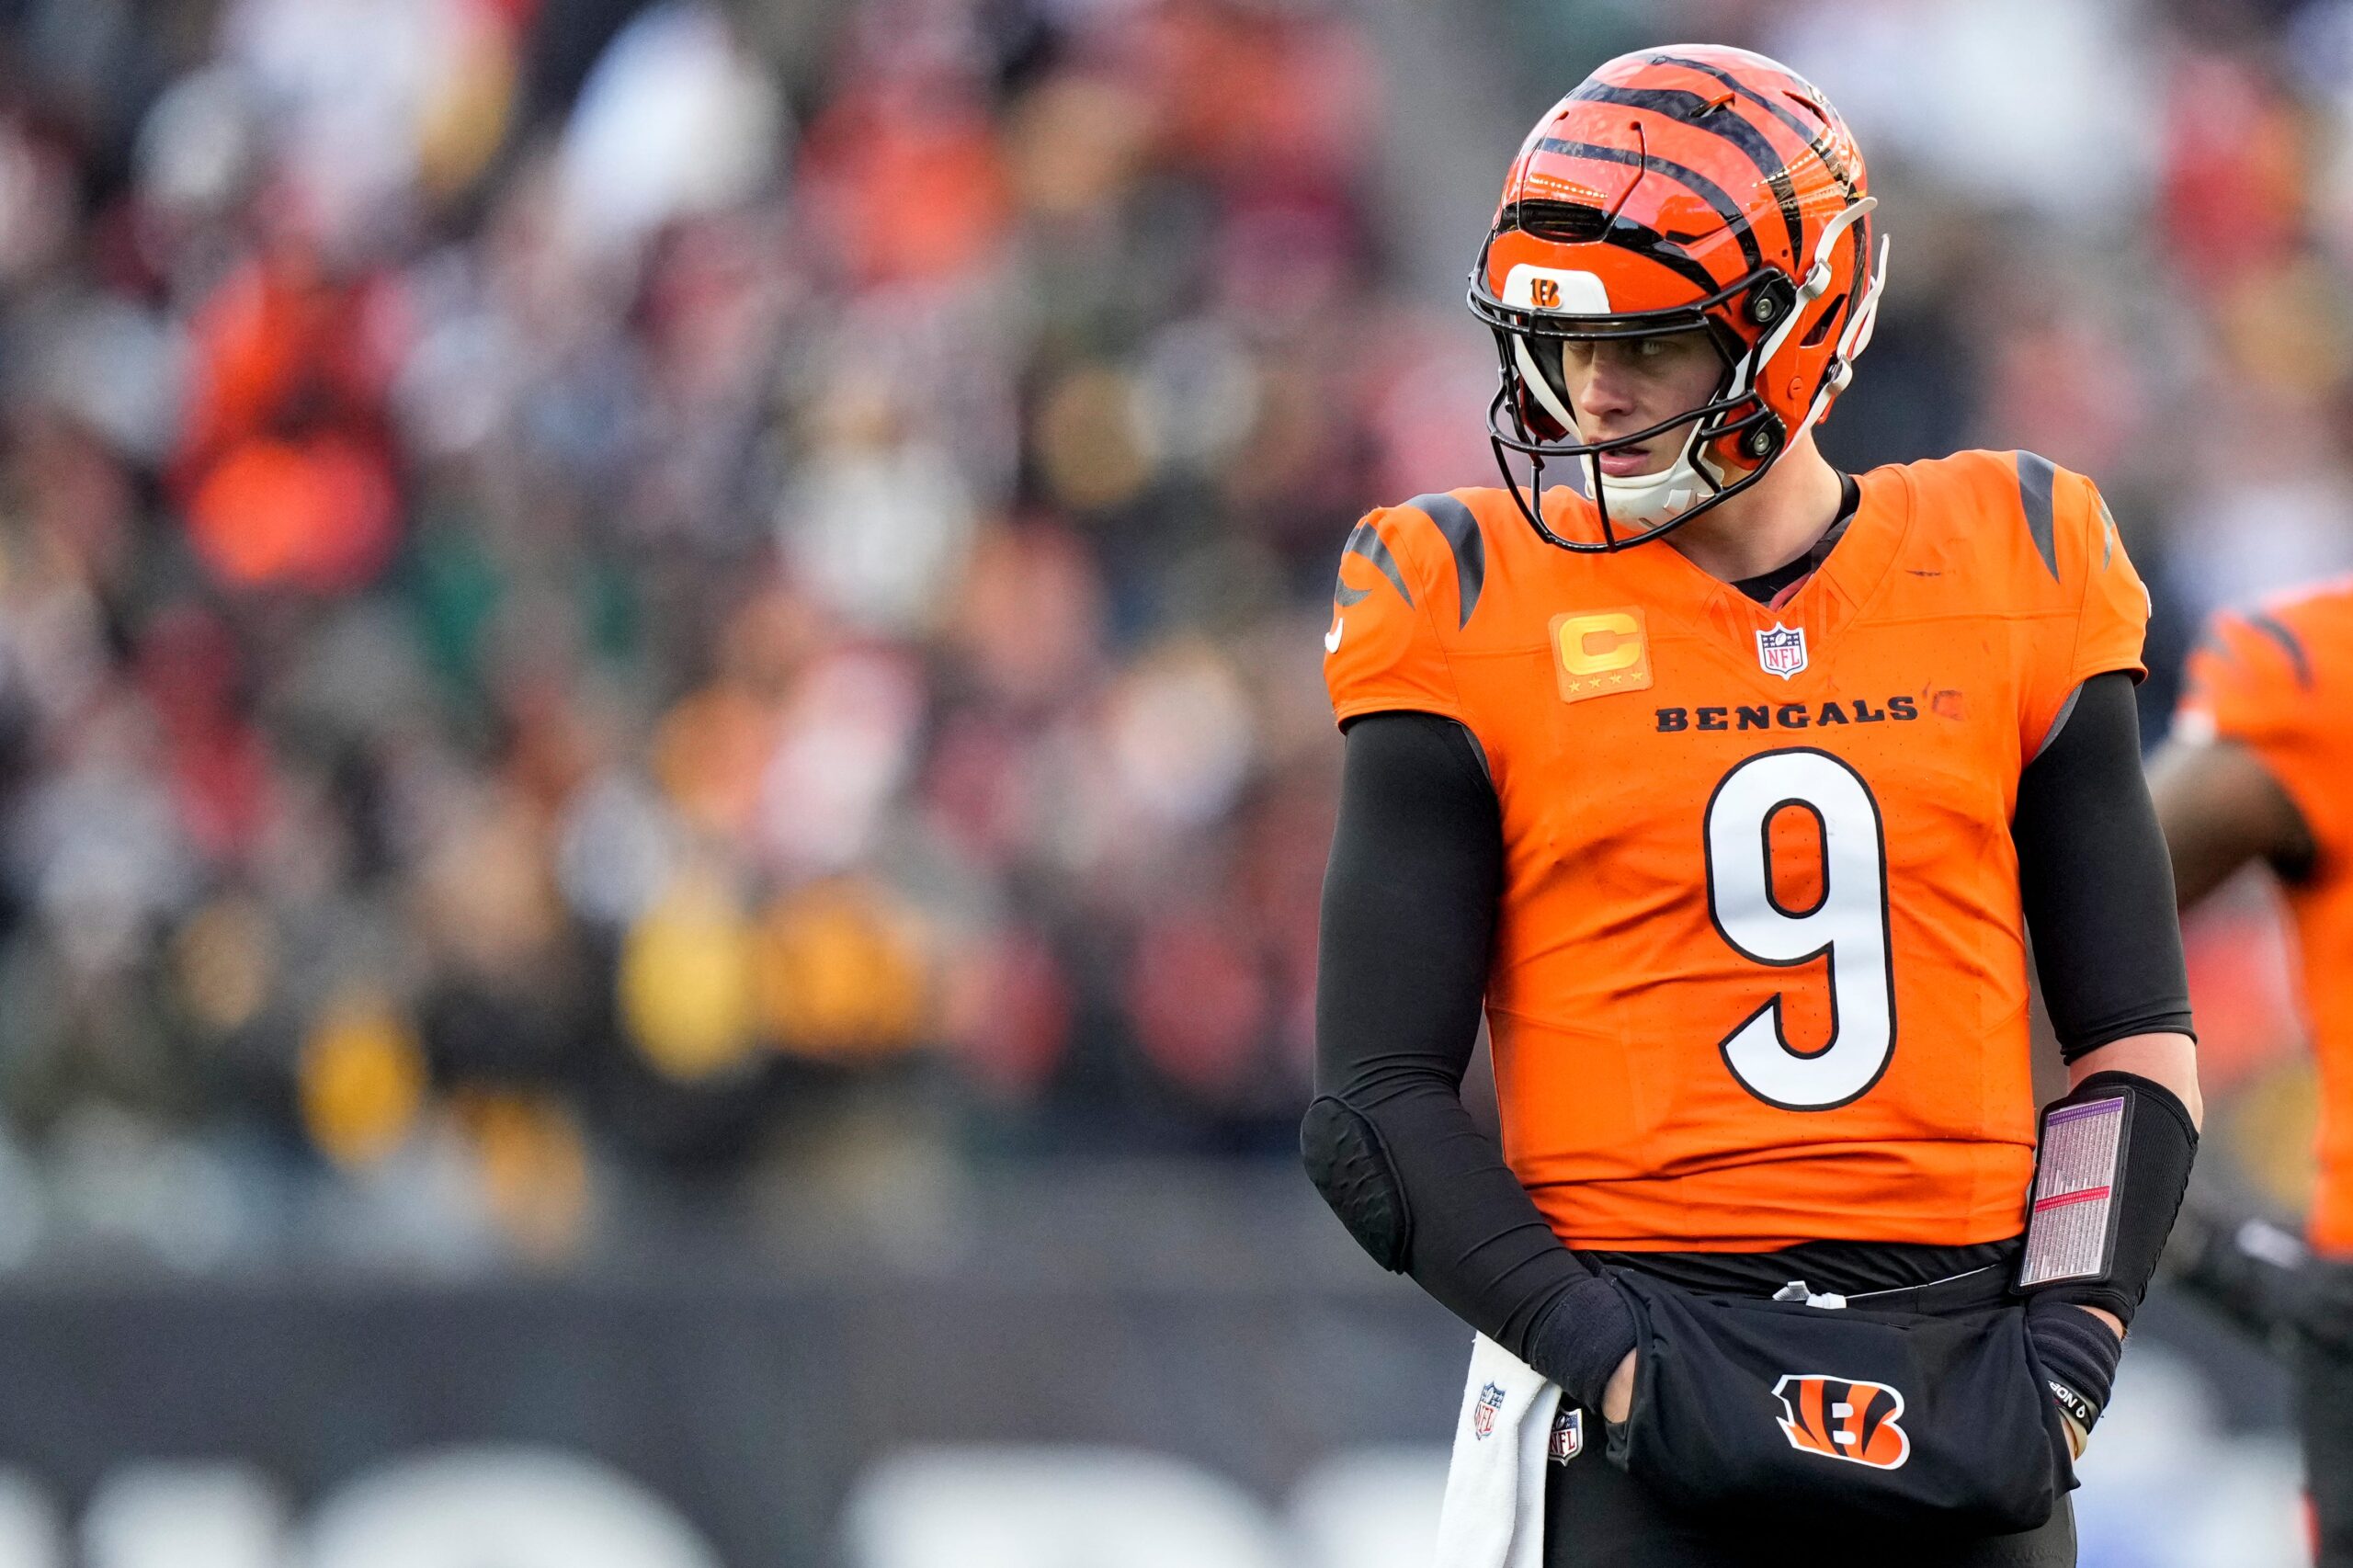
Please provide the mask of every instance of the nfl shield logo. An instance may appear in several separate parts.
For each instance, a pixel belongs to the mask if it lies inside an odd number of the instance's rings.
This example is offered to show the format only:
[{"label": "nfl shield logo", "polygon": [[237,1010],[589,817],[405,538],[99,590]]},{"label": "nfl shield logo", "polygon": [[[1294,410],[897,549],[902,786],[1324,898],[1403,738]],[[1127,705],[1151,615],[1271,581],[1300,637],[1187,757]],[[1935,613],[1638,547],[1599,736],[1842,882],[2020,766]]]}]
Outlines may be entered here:
[{"label": "nfl shield logo", "polygon": [[1771,629],[1756,632],[1761,669],[1788,680],[1806,668],[1808,658],[1803,628],[1790,629],[1777,622]]},{"label": "nfl shield logo", "polygon": [[1492,1434],[1497,1411],[1504,1400],[1504,1392],[1499,1386],[1490,1382],[1482,1389],[1477,1403],[1472,1413],[1472,1422],[1475,1438],[1483,1440]]},{"label": "nfl shield logo", "polygon": [[1583,1422],[1583,1409],[1574,1406],[1567,1406],[1560,1410],[1555,1419],[1551,1436],[1549,1456],[1551,1462],[1565,1465],[1581,1452],[1584,1441]]}]

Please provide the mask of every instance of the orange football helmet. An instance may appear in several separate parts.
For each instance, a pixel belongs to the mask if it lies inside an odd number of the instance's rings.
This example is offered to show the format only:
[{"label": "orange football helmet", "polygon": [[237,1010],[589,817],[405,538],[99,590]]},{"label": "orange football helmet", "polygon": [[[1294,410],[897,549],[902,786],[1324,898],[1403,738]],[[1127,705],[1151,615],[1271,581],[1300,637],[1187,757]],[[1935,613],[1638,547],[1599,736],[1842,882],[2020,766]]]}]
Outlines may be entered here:
[{"label": "orange football helmet", "polygon": [[[1542,538],[1570,551],[1613,551],[1657,538],[1754,483],[1827,411],[1869,341],[1885,277],[1885,243],[1872,265],[1866,168],[1850,131],[1820,91],[1784,66],[1745,50],[1691,44],[1639,51],[1607,62],[1542,118],[1516,157],[1470,284],[1470,306],[1495,333],[1502,382],[1488,413],[1492,443],[1511,494]],[[1724,375],[1709,402],[1648,429],[1597,444],[1580,441],[1561,361],[1567,339],[1635,338],[1703,329],[1724,361]],[[1598,540],[1562,538],[1543,519],[1546,462],[1577,460],[1598,517]],[[1657,474],[1604,475],[1596,459],[1689,425],[1677,460]],[[1526,487],[1513,467],[1513,453],[1528,460]],[[1621,520],[1647,525],[1621,534]]]}]

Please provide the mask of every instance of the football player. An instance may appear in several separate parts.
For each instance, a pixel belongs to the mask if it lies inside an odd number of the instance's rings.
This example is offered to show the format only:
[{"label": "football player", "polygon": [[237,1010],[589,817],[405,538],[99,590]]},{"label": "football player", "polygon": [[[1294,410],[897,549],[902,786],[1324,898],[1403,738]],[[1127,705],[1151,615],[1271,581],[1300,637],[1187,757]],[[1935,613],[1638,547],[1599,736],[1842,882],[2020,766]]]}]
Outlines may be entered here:
[{"label": "football player", "polygon": [[2322,1080],[2321,1178],[2305,1233],[2310,1255],[2302,1258],[2258,1221],[2211,1226],[2192,1264],[2191,1281],[2258,1326],[2286,1329],[2322,1568],[2353,1568],[2353,581],[2307,592],[2251,613],[2218,615],[2191,657],[2172,736],[2153,764],[2154,790],[2184,908],[2195,903],[2249,862],[2265,862],[2283,881],[2299,941],[2302,985]]},{"label": "football player", "polygon": [[[2133,696],[2149,602],[2093,483],[2030,453],[1978,451],[1848,476],[1825,461],[1813,436],[1869,340],[1886,271],[1860,151],[1823,94],[1774,61],[1732,49],[1678,45],[1611,61],[1546,113],[1513,160],[1469,293],[1500,355],[1490,426],[1503,483],[1427,494],[1368,515],[1345,540],[1324,664],[1346,758],[1322,922],[1316,1095],[1302,1128],[1309,1174],[1361,1244],[1563,1392],[1564,1420],[1598,1413],[1606,1454],[1557,1446],[1543,1500],[1546,1563],[1698,1566],[1760,1562],[2055,1564],[2075,1561],[2067,1489],[2188,1178],[2200,1108],[2168,858],[2143,778]],[[2029,934],[2075,1086],[2037,1119],[2029,1042]],[[1484,1015],[1502,1113],[1501,1150],[1471,1121],[1457,1094]]]}]

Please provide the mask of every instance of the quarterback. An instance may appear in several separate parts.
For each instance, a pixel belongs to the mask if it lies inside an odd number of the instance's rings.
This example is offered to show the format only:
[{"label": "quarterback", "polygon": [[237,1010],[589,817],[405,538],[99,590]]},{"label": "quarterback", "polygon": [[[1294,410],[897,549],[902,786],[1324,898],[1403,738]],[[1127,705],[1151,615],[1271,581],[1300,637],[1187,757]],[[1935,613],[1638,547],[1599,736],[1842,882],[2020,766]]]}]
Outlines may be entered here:
[{"label": "quarterback", "polygon": [[2186,908],[2252,860],[2268,863],[2283,881],[2300,947],[2302,989],[2322,1082],[2321,1179],[2306,1228],[2310,1252],[2289,1272],[2279,1238],[2238,1225],[2215,1225],[2195,1254],[2188,1281],[2234,1303],[2255,1303],[2249,1316],[2288,1333],[2320,1568],[2353,1568],[2353,581],[2301,592],[2253,611],[2218,615],[2192,656],[2173,735],[2153,767],[2154,790]]},{"label": "quarterback", "polygon": [[[2142,772],[2133,699],[2149,602],[2094,483],[2030,453],[1978,451],[1847,476],[1828,464],[1813,436],[1868,343],[1887,269],[1860,151],[1824,95],[1774,61],[1733,49],[1676,45],[1611,61],[1545,114],[1516,155],[1471,278],[1470,305],[1497,344],[1501,383],[1487,415],[1503,483],[1427,494],[1367,516],[1344,542],[1324,668],[1346,752],[1320,940],[1316,1095],[1302,1127],[1308,1172],[1356,1239],[1384,1267],[1407,1273],[1560,1402],[1546,1477],[1506,1540],[1509,1561],[1565,1564],[2073,1563],[2069,1488],[2189,1175],[2200,1111],[2171,870]],[[2028,1026],[2031,959],[2064,1053],[2071,1091],[2037,1110]],[[1492,1040],[1502,1146],[1468,1118],[1458,1094],[1483,1017]],[[1506,1410],[1504,1381],[1473,1381],[1456,1466]]]}]

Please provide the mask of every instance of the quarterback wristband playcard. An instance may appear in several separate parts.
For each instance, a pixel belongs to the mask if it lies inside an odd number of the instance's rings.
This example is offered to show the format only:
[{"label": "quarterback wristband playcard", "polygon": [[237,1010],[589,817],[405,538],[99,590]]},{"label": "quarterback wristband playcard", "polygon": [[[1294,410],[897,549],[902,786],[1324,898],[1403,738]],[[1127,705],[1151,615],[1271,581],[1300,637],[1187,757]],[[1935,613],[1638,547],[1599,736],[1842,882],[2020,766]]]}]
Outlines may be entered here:
[{"label": "quarterback wristband playcard", "polygon": [[2116,1186],[2123,1167],[2129,1127],[2130,1098],[2117,1096],[2053,1107],[2043,1117],[2024,1253],[2017,1285],[2021,1290],[2055,1282],[2105,1279],[2112,1265],[2119,1216]]}]

